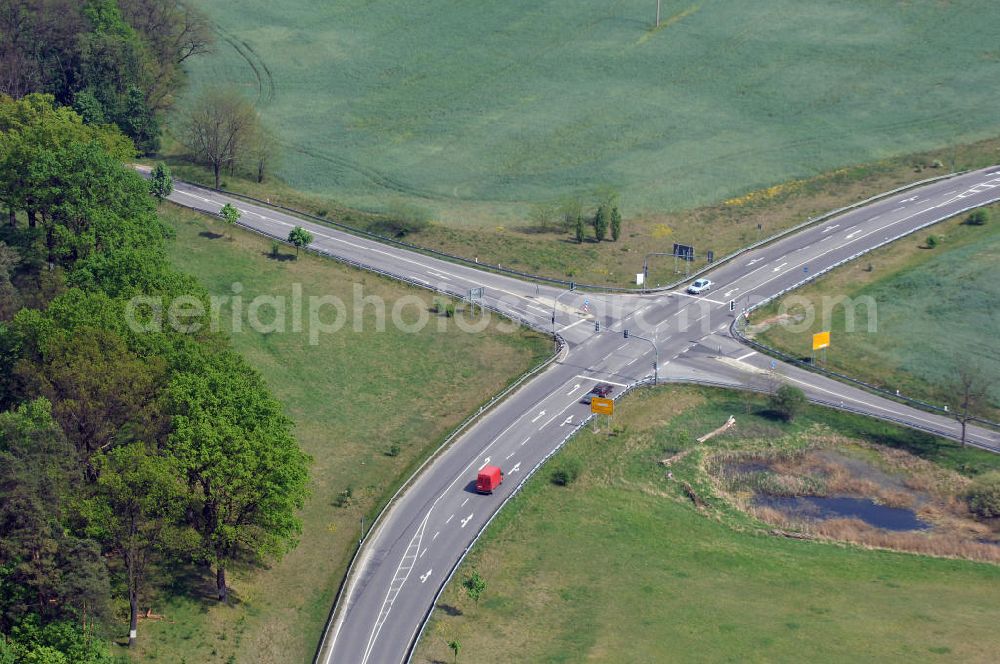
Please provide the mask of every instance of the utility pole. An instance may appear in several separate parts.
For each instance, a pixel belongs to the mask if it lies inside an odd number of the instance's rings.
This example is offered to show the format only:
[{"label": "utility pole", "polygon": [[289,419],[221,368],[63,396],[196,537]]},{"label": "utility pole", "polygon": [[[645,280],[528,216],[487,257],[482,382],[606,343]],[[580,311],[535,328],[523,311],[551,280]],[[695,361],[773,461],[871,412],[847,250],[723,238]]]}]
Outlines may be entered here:
[{"label": "utility pole", "polygon": [[[557,302],[562,296],[575,291],[575,282],[571,282],[570,287],[568,290],[561,293],[554,297],[551,320],[553,337],[556,337],[556,328]],[[558,338],[555,342],[558,348]]]},{"label": "utility pole", "polygon": [[655,26],[657,29],[660,25],[660,17],[661,13],[660,9],[661,5],[661,0],[657,0],[656,9],[656,21]]}]

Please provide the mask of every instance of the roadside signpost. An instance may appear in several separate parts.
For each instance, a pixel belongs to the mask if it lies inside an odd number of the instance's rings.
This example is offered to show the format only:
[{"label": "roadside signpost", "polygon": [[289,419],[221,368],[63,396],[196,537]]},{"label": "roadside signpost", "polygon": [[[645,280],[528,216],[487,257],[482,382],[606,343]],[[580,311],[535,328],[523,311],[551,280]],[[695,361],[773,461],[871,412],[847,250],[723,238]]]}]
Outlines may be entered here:
[{"label": "roadside signpost", "polygon": [[[596,415],[608,415],[609,426],[614,410],[614,401],[609,398],[605,398],[594,396],[591,400],[591,412]],[[596,433],[597,430],[597,418],[595,418],[594,429]]]},{"label": "roadside signpost", "polygon": [[482,309],[481,303],[484,297],[484,287],[475,287],[468,290],[468,300],[474,312],[476,304],[480,302],[480,309]]},{"label": "roadside signpost", "polygon": [[591,399],[591,412],[595,414],[601,414],[610,416],[613,415],[614,407],[614,401],[608,398],[596,397],[596,396]]},{"label": "roadside signpost", "polygon": [[830,331],[823,331],[813,335],[812,340],[812,361],[815,362],[815,357],[816,351],[826,349],[831,345],[830,335]]}]

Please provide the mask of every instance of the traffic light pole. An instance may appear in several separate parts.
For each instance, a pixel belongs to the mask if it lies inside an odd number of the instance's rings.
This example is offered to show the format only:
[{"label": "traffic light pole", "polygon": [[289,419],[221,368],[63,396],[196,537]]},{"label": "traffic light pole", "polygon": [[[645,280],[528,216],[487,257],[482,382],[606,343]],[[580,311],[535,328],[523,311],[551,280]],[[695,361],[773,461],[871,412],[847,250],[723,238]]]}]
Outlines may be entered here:
[{"label": "traffic light pole", "polygon": [[654,385],[658,383],[658,374],[659,356],[658,349],[654,341],[648,338],[639,335],[631,334],[629,330],[624,330],[624,338],[634,338],[645,341],[651,345],[654,351],[655,357],[653,366],[654,370]]},{"label": "traffic light pole", "polygon": [[554,298],[553,302],[553,306],[551,318],[552,329],[552,333],[555,338],[556,334],[556,322],[557,302],[562,296],[575,291],[575,283],[572,283],[569,290],[563,292],[559,294]]}]

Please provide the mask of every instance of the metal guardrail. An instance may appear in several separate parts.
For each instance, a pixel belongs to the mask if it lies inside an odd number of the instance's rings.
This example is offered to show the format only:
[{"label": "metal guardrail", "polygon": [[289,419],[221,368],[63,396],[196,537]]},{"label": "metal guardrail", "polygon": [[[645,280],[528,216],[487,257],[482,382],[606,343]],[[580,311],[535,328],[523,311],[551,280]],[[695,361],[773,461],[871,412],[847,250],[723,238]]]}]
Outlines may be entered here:
[{"label": "metal guardrail", "polygon": [[[943,217],[939,217],[913,228],[897,234],[861,251],[855,253],[807,276],[791,285],[749,306],[738,315],[730,325],[730,331],[734,338],[762,352],[807,370],[822,374],[837,380],[850,383],[888,399],[923,410],[953,417],[954,413],[942,407],[889,391],[856,378],[820,367],[810,362],[805,362],[782,351],[775,349],[745,335],[744,328],[749,322],[749,314],[763,306],[849,262],[853,261],[864,255],[914,233],[983,206],[997,202],[1000,198],[999,193],[992,198],[986,201],[964,207]],[[1000,423],[977,417],[969,420],[1000,431]]]},{"label": "metal guardrail", "polygon": [[878,200],[930,183],[961,175],[969,171],[959,171],[929,178],[898,187],[812,218],[733,252],[672,283],[654,288],[626,287],[606,285],[582,284],[573,281],[538,275],[496,265],[484,263],[451,253],[418,245],[363,229],[348,224],[309,213],[248,195],[181,180],[176,181],[196,187],[230,196],[284,212],[358,236],[440,258],[482,270],[532,281],[568,287],[573,283],[578,290],[633,294],[652,293],[668,291],[741,255],[823,221]]},{"label": "metal guardrail", "polygon": [[[552,457],[562,449],[569,440],[589,424],[595,418],[592,414],[579,423],[550,451],[529,471],[525,475],[521,481],[478,531],[459,557],[438,589],[432,602],[425,613],[415,637],[407,647],[407,653],[406,660],[407,664],[411,663],[417,645],[422,637],[427,625],[442,594],[469,553],[485,532],[509,501],[519,494],[526,485],[529,479]],[[617,401],[633,390],[642,386],[655,384],[652,377],[647,377],[628,386],[612,399]]]}]

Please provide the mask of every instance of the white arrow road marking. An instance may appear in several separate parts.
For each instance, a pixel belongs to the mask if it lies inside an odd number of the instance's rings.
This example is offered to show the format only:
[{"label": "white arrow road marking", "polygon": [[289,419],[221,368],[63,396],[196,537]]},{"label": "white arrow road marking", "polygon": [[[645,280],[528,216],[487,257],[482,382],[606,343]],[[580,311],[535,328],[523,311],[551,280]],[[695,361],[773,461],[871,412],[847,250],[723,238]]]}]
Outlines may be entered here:
[{"label": "white arrow road marking", "polygon": [[470,513],[469,516],[461,520],[461,527],[464,528],[467,524],[473,517],[473,513]]},{"label": "white arrow road marking", "polygon": [[569,415],[560,425],[560,427],[562,427],[572,422],[573,418],[573,415]]},{"label": "white arrow road marking", "polygon": [[920,197],[916,196],[912,196],[912,197],[905,199],[904,199],[900,201],[901,203],[905,203],[917,200]]},{"label": "white arrow road marking", "polygon": [[828,226],[822,230],[821,234],[825,234],[835,229],[840,227],[840,224],[835,224],[833,225]]},{"label": "white arrow road marking", "polygon": [[723,297],[728,297],[733,293],[740,290],[740,288],[735,288],[728,291],[723,294]]},{"label": "white arrow road marking", "polygon": [[566,393],[568,395],[567,396],[572,394],[578,390],[581,386],[580,384],[576,384],[570,391]]},{"label": "white arrow road marking", "polygon": [[846,239],[850,240],[851,239],[855,236],[862,232],[863,229],[859,230],[856,230],[851,233],[846,235]]},{"label": "white arrow road marking", "polygon": [[489,464],[491,460],[491,457],[486,457],[483,464],[480,466],[478,470],[482,470],[485,466]]},{"label": "white arrow road marking", "polygon": [[541,418],[546,414],[546,411],[542,410],[533,420],[532,418],[531,423],[534,423]]},{"label": "white arrow road marking", "polygon": [[519,462],[511,469],[510,473],[512,474],[518,472],[520,468],[520,462]]},{"label": "white arrow road marking", "polygon": [[432,573],[432,569],[429,569],[427,572],[419,577],[422,584],[425,583]]},{"label": "white arrow road marking", "polygon": [[773,267],[773,272],[777,272],[789,263],[785,262],[774,268]]},{"label": "white arrow road marking", "polygon": [[747,265],[747,267],[753,266],[755,264],[765,259],[761,258],[755,258],[750,261]]}]

